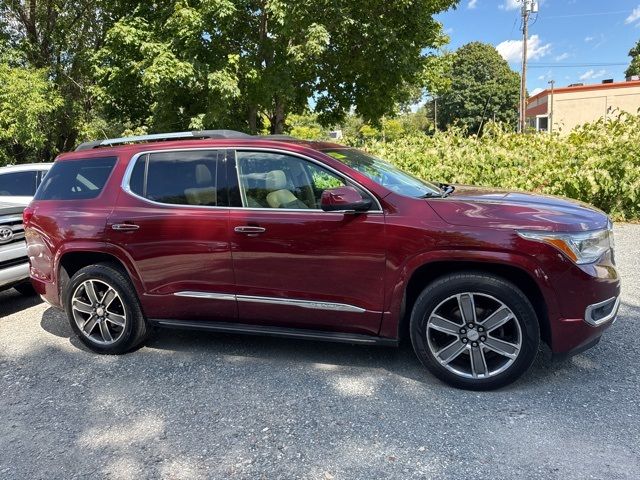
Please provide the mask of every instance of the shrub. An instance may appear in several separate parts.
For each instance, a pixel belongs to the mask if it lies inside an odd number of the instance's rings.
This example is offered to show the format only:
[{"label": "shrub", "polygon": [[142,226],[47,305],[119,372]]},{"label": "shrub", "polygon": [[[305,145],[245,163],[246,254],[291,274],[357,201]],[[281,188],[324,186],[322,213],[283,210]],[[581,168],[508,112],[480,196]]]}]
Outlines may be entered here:
[{"label": "shrub", "polygon": [[471,184],[530,191],[564,196],[589,203],[605,211],[618,220],[640,220],[640,117],[624,113],[614,119],[602,120],[580,127],[566,136],[539,134],[518,135],[507,131],[498,124],[488,124],[482,137],[469,136],[463,131],[454,129],[431,136],[416,134],[391,141],[367,140],[360,146],[369,152],[391,162],[421,178],[450,183]]}]

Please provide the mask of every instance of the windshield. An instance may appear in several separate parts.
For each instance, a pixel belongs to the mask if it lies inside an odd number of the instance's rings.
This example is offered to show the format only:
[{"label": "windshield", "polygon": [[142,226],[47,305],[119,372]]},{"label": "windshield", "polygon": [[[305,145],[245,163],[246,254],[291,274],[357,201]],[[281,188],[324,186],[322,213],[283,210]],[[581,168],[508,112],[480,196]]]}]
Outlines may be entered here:
[{"label": "windshield", "polygon": [[412,197],[418,197],[441,196],[443,191],[435,184],[418,179],[406,173],[389,163],[385,161],[367,154],[359,150],[351,148],[338,148],[323,150],[323,152],[365,175],[377,183],[399,194]]}]

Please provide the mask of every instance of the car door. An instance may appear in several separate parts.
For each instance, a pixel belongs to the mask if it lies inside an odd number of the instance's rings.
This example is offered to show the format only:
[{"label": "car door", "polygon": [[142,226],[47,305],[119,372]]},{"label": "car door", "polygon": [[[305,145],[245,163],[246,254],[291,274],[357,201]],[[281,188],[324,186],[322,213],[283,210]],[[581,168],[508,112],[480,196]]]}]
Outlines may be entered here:
[{"label": "car door", "polygon": [[[385,256],[384,216],[376,199],[372,211],[360,214],[331,213],[320,210],[320,197],[324,189],[348,184],[344,177],[309,158],[280,152],[238,149],[235,156],[240,208],[233,208],[230,213],[230,237],[240,321],[274,326],[304,328],[353,333],[378,334],[383,308]],[[363,196],[369,194],[359,187]]]},{"label": "car door", "polygon": [[110,243],[129,256],[143,284],[144,292],[141,299],[145,313],[150,319],[236,321],[237,315],[228,229],[229,212],[227,195],[224,151],[197,149],[142,154],[129,166],[123,182],[123,190],[107,224]]}]

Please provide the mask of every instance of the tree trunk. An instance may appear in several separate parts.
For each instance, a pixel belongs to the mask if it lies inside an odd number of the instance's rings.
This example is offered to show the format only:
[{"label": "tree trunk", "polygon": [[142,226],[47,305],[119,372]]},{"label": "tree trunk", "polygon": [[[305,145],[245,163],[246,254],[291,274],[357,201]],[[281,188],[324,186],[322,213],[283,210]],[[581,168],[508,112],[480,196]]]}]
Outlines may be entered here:
[{"label": "tree trunk", "polygon": [[284,101],[280,98],[276,96],[275,103],[274,115],[271,118],[270,134],[282,134],[284,130],[285,114],[285,108]]},{"label": "tree trunk", "polygon": [[249,107],[248,114],[248,118],[249,130],[252,135],[258,134],[257,133],[257,119],[258,111],[257,107],[253,105]]}]

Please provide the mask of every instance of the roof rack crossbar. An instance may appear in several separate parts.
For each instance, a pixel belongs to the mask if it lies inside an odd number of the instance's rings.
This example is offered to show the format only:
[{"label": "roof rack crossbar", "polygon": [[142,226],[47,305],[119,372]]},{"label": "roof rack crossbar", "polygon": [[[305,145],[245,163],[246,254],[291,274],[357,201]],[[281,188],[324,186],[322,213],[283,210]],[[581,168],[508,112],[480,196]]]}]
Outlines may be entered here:
[{"label": "roof rack crossbar", "polygon": [[178,139],[230,139],[252,137],[245,133],[237,131],[224,129],[226,130],[210,130],[194,131],[178,132],[155,134],[136,136],[131,136],[109,139],[92,141],[81,143],[75,150],[77,151],[88,150],[101,147],[119,145],[123,144],[171,140]]}]

